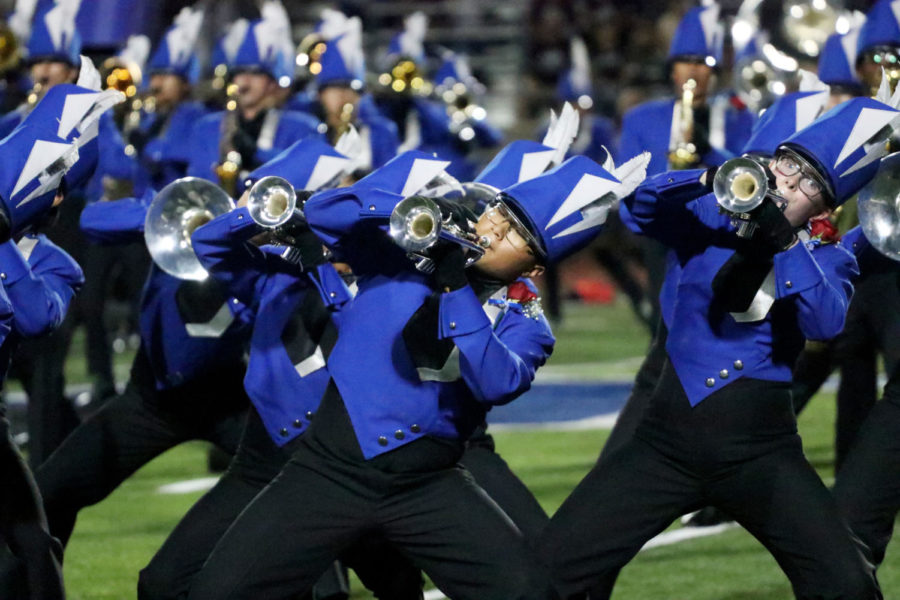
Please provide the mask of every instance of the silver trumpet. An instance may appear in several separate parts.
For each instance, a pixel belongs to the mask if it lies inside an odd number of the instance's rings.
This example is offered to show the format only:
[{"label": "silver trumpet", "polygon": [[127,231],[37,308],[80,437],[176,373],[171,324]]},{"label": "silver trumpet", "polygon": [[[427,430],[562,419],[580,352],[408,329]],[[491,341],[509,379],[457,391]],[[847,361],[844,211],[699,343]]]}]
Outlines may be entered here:
[{"label": "silver trumpet", "polygon": [[732,216],[732,221],[738,228],[736,235],[747,238],[751,237],[756,228],[756,223],[750,220],[750,212],[761,204],[767,196],[777,197],[776,193],[769,190],[768,178],[764,167],[752,159],[743,157],[727,160],[716,172],[713,184],[713,191],[722,212]]},{"label": "silver trumpet", "polygon": [[191,236],[195,229],[216,217],[232,210],[236,204],[218,185],[200,178],[186,177],[170,183],[158,193],[149,206],[145,220],[144,236],[150,255],[158,267],[175,278],[202,281],[209,275],[197,258],[191,244]]},{"label": "silver trumpet", "polygon": [[304,218],[302,210],[297,207],[297,196],[293,186],[288,180],[277,176],[267,176],[258,180],[249,190],[247,206],[251,217],[256,223],[266,228],[275,229],[296,220]]},{"label": "silver trumpet", "polygon": [[407,251],[408,255],[415,263],[417,269],[427,273],[434,269],[434,264],[427,252],[442,239],[462,246],[468,253],[467,266],[473,263],[483,256],[485,249],[490,246],[489,238],[464,231],[449,218],[444,221],[439,205],[428,197],[414,196],[403,200],[396,205],[391,214],[389,234],[396,244]]},{"label": "silver trumpet", "polygon": [[858,212],[860,224],[869,243],[886,256],[895,260],[900,260],[900,154],[896,153],[888,156],[882,160],[876,175],[860,192],[858,198]]}]

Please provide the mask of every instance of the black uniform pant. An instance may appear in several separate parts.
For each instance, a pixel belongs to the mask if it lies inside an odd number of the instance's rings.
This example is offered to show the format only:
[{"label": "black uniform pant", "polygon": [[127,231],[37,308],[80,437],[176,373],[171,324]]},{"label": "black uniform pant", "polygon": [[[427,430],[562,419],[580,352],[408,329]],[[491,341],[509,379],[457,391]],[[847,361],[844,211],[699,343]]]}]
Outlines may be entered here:
[{"label": "black uniform pant", "polygon": [[795,424],[788,385],[742,378],[691,407],[671,364],[667,361],[657,388],[632,439],[595,466],[555,514],[541,539],[540,552],[549,565],[557,592],[565,599],[589,589],[612,588],[604,585],[651,539],[682,514],[711,504],[728,513],[767,547],[789,578],[797,597],[806,599],[881,598],[872,569],[839,516],[833,498],[804,457]]},{"label": "black uniform pant", "polygon": [[877,565],[883,561],[887,545],[892,535],[895,518],[900,507],[900,372],[895,372],[885,387],[883,398],[870,413],[836,480],[834,495],[839,509],[853,531],[868,548],[872,561]]},{"label": "black uniform pant", "polygon": [[76,429],[36,472],[35,477],[42,495],[51,533],[66,544],[72,532],[78,511],[103,500],[125,480],[141,467],[170,448],[189,440],[208,440],[232,454],[237,449],[249,401],[242,385],[244,370],[241,365],[233,365],[180,386],[162,391],[156,390],[145,354],[140,349],[133,364],[130,382],[122,394],[110,400]]},{"label": "black uniform pant", "polygon": [[889,377],[900,363],[900,293],[897,270],[865,274],[856,284],[843,331],[825,347],[806,350],[797,361],[794,378],[795,408],[799,413],[835,368],[840,368],[840,381],[837,393],[837,410],[835,440],[835,467],[839,472],[863,424],[877,400],[878,356],[882,356]]},{"label": "black uniform pant", "polygon": [[[3,487],[0,491],[0,540],[4,541],[18,560],[24,565],[24,576],[14,593],[30,600],[61,600],[64,596],[61,565],[62,547],[50,536],[36,486],[29,470],[9,435],[9,424],[5,415],[5,406],[0,402],[0,478],[3,482]],[[13,596],[0,594],[4,599]]]},{"label": "black uniform pant", "polygon": [[[257,411],[251,406],[239,447],[226,472],[213,488],[196,503],[175,528],[147,566],[139,573],[138,596],[140,600],[170,600],[186,598],[192,582],[217,543],[231,524],[260,491],[276,476],[290,457],[290,450],[298,444],[297,439],[281,449],[272,442]],[[377,541],[368,541],[343,556],[377,598],[388,600],[417,600],[421,598],[422,580],[420,572],[393,549]],[[337,596],[341,577],[330,569],[316,584],[315,598]],[[303,506],[297,505],[296,510],[303,514]]]},{"label": "black uniform pant", "polygon": [[276,479],[247,507],[218,544],[192,586],[190,599],[266,598],[272,600],[293,598],[309,589],[320,573],[342,552],[366,534],[379,534],[428,574],[451,599],[508,600],[548,597],[521,533],[464,469],[455,465],[463,450],[459,443],[427,437],[370,460],[364,461],[343,403],[332,384],[309,431],[299,441],[299,446]]}]

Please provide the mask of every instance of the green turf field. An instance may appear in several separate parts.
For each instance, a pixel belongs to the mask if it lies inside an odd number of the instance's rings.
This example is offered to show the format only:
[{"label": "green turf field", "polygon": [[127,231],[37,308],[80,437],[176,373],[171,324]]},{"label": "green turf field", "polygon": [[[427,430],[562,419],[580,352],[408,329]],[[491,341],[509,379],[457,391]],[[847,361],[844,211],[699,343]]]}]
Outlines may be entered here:
[{"label": "green turf field", "polygon": [[[186,479],[205,476],[205,446],[190,443],[168,453],[151,463],[102,503],[82,511],[66,555],[65,573],[70,600],[124,600],[134,598],[138,570],[149,560],[166,535],[199,494],[163,495],[155,492],[160,485]],[[739,528],[717,536],[644,551],[622,572],[614,599],[665,600],[774,600],[791,598],[790,587],[772,558],[750,535]],[[624,303],[600,307],[569,306],[565,324],[555,330],[560,340],[550,366],[578,377],[611,375],[619,378],[636,369],[648,338],[637,326]],[[559,432],[513,432],[496,433],[498,449],[550,513],[554,511],[592,464],[607,435],[607,431]],[[801,418],[800,425],[809,458],[827,484],[832,482],[833,395],[821,392]],[[887,598],[900,598],[900,552],[891,547],[879,576]],[[353,598],[372,598],[357,586]]]}]

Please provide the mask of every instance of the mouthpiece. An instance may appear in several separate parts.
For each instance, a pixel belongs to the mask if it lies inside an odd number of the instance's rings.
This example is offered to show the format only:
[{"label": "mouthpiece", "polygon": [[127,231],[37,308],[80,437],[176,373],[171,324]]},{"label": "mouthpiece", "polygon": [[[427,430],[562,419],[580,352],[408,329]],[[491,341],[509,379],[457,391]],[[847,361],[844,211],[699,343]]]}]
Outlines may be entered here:
[{"label": "mouthpiece", "polygon": [[485,235],[483,235],[478,238],[477,242],[480,247],[486,249],[491,246],[491,241],[489,237]]}]

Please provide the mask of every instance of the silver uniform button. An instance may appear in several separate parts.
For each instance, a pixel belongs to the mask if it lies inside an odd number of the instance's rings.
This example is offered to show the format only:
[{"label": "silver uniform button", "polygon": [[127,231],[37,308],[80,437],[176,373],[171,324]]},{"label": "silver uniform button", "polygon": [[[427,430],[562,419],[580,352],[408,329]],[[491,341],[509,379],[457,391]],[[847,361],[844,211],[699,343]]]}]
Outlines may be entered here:
[{"label": "silver uniform button", "polygon": [[793,287],[793,285],[791,281],[786,281],[785,283],[785,287],[789,289]]},{"label": "silver uniform button", "polygon": [[736,370],[741,370],[743,369],[743,365],[742,361],[739,359],[734,361],[733,365]]},{"label": "silver uniform button", "polygon": [[410,427],[410,431],[414,433],[418,433],[421,431],[421,427],[417,424],[412,424]]},{"label": "silver uniform button", "polygon": [[398,440],[403,440],[405,437],[405,433],[401,430],[399,429],[394,432],[394,437]]},{"label": "silver uniform button", "polygon": [[729,375],[729,374],[728,370],[724,369],[722,369],[719,373],[719,377],[722,379],[727,379]]},{"label": "silver uniform button", "polygon": [[386,446],[388,443],[387,437],[385,436],[379,436],[377,440],[378,444],[382,446]]},{"label": "silver uniform button", "polygon": [[335,298],[337,294],[335,294],[337,293],[333,291],[329,294],[331,298]]},{"label": "silver uniform button", "polygon": [[7,275],[5,272],[1,272],[3,273],[0,273],[0,279],[5,280],[7,279]]},{"label": "silver uniform button", "polygon": [[715,379],[710,377],[706,379],[706,386],[709,387],[713,387],[715,384]]},{"label": "silver uniform button", "polygon": [[457,326],[456,323],[456,322],[451,321],[449,324],[449,326],[451,330],[455,330]]},{"label": "silver uniform button", "polygon": [[374,205],[369,205],[369,207],[368,207],[370,211],[374,211],[376,210],[376,206]]}]

